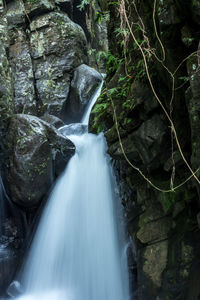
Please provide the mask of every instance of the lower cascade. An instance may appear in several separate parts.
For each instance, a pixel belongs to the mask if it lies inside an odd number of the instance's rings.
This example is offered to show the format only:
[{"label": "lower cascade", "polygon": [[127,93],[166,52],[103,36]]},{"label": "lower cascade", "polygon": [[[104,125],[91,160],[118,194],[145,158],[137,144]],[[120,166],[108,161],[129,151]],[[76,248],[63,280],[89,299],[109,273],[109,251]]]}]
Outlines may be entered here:
[{"label": "lower cascade", "polygon": [[[69,162],[64,172],[59,179],[51,194],[44,210],[38,227],[20,280],[24,292],[17,300],[118,300],[129,300],[128,275],[126,257],[123,256],[123,238],[118,230],[117,217],[121,213],[116,211],[117,207],[116,185],[112,175],[109,159],[106,153],[106,145],[103,133],[97,136],[84,132],[80,124],[71,126],[71,134],[66,126],[66,134],[76,146],[76,152]],[[65,127],[60,130],[64,135]]]}]

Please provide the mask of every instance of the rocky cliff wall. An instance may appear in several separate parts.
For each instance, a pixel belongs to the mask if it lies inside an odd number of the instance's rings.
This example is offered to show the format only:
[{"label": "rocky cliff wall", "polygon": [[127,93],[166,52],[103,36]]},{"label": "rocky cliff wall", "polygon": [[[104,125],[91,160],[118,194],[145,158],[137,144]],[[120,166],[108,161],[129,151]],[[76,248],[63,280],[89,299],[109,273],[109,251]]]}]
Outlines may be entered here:
[{"label": "rocky cliff wall", "polygon": [[129,234],[134,246],[129,252],[130,270],[133,275],[130,279],[132,287],[132,299],[163,299],[197,300],[200,296],[198,273],[200,264],[199,185],[200,148],[199,139],[200,114],[199,105],[200,77],[199,68],[200,8],[199,1],[130,1],[122,1],[116,2],[108,2],[100,1],[102,9],[110,13],[110,21],[108,27],[109,53],[107,55],[107,76],[102,94],[94,108],[90,120],[92,133],[104,130],[108,145],[108,152],[113,157],[128,225]]},{"label": "rocky cliff wall", "polygon": [[56,128],[63,126],[66,121],[70,122],[70,115],[76,116],[76,121],[80,121],[81,115],[88,102],[101,81],[99,73],[90,67],[94,67],[101,71],[105,69],[105,63],[100,54],[107,50],[107,33],[106,20],[100,23],[94,22],[99,12],[101,16],[101,11],[97,1],[82,6],[82,2],[78,0],[24,0],[0,1],[0,170],[5,189],[0,196],[1,205],[5,211],[1,212],[0,227],[0,297],[4,296],[8,285],[11,281],[26,247],[30,240],[30,233],[36,213],[43,204],[55,180],[64,169],[69,158],[74,154],[75,148],[72,142],[64,137]]}]

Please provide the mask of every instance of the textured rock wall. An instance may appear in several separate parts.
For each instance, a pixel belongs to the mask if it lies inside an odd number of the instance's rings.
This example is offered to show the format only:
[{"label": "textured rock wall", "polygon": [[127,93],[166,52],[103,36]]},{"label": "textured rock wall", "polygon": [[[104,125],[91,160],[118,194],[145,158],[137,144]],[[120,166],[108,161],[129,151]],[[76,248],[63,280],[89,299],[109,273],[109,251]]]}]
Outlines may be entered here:
[{"label": "textured rock wall", "polygon": [[[53,183],[63,170],[70,157],[74,154],[75,148],[72,142],[63,136],[56,128],[63,126],[71,107],[76,107],[77,117],[80,121],[80,116],[99,84],[101,78],[98,72],[91,68],[92,66],[101,71],[105,69],[104,58],[99,55],[107,49],[107,38],[106,19],[99,24],[95,22],[96,10],[101,11],[96,0],[80,9],[81,1],[65,0],[10,0],[0,1],[0,169],[6,191],[0,195],[0,200],[5,210],[1,215],[0,236],[0,250],[3,246],[0,256],[0,296],[4,296],[8,285],[11,281],[21,257],[30,238],[29,234],[37,209],[42,206]],[[77,73],[79,78],[77,83],[75,79]],[[82,86],[85,82],[87,87]]]},{"label": "textured rock wall", "polygon": [[[58,123],[62,124],[61,120],[56,121],[55,117],[65,120],[70,107],[76,106],[78,111],[84,110],[79,103],[84,95],[78,95],[79,91],[75,91],[75,99],[71,99],[73,94],[73,78],[76,73],[76,68],[83,68],[85,63],[85,70],[81,81],[87,80],[87,90],[90,91],[90,96],[98,85],[99,79],[86,79],[89,70],[88,63],[97,66],[97,53],[107,48],[106,29],[106,22],[104,21],[98,26],[95,22],[96,7],[100,10],[97,1],[80,9],[80,1],[29,1],[14,0],[1,3],[0,20],[0,92],[0,113],[1,117],[0,132],[2,137],[0,142],[2,162],[7,170],[6,175],[7,190],[11,196],[10,182],[15,183],[13,175],[13,164],[20,164],[17,148],[19,143],[23,143],[23,155],[29,156],[30,164],[34,164],[32,160],[28,145],[30,141],[37,146],[37,142],[44,146],[41,142],[41,135],[48,144],[48,157],[52,160],[54,151],[51,140],[41,131],[41,122],[27,117],[26,115],[33,115],[53,124]],[[25,172],[34,173],[28,168],[24,173],[22,166],[17,168],[15,173],[19,172],[19,176],[23,177],[22,182],[27,178]],[[23,203],[31,196],[27,194],[21,194],[21,200],[17,201],[12,192],[13,201]],[[49,178],[52,177],[52,171],[46,163],[46,168],[43,173],[47,173]],[[36,141],[32,134],[34,130],[41,133]],[[103,69],[103,61],[98,60],[99,68]],[[36,129],[28,130],[28,123],[31,128],[33,122]],[[26,119],[27,129],[24,129],[23,123]],[[15,114],[24,114],[24,117],[13,116]],[[89,97],[83,101],[86,106]],[[37,181],[36,173],[32,180]],[[16,130],[15,134],[12,133],[14,126]],[[40,196],[35,203],[41,200]],[[90,49],[92,44],[94,52]],[[12,158],[15,151],[15,159]],[[49,186],[51,179],[48,184],[43,186]],[[58,152],[62,150],[57,148]]]},{"label": "textured rock wall", "polygon": [[[106,3],[101,1],[102,9],[110,12],[111,17],[108,27],[109,48],[110,52],[107,63],[107,77],[104,90],[93,110],[90,121],[92,132],[98,132],[103,129],[108,143],[108,151],[115,161],[115,167],[127,220],[127,227],[134,246],[129,253],[130,270],[132,274],[131,281],[133,291],[131,299],[163,299],[197,300],[200,296],[198,273],[200,260],[199,201],[199,183],[193,178],[173,191],[168,193],[157,190],[155,186],[162,190],[170,190],[172,181],[175,188],[190,177],[191,173],[182,158],[174,136],[171,130],[171,125],[163,109],[157,100],[150,86],[142,56],[137,43],[142,47],[147,61],[151,81],[162,104],[173,121],[181,148],[186,159],[194,171],[200,166],[199,126],[200,122],[199,99],[200,84],[199,61],[199,15],[200,7],[198,1],[156,1],[155,12],[155,22],[158,34],[165,50],[165,58],[161,61],[163,53],[158,39],[156,35],[153,20],[153,11],[154,1],[126,1],[126,13],[136,41],[132,37],[123,12],[123,7],[115,3]],[[117,125],[124,151],[120,145],[112,104],[112,100],[116,111],[117,119]],[[172,90],[175,94],[171,102]],[[171,73],[174,78],[174,90]],[[149,179],[154,187],[146,180]]]}]

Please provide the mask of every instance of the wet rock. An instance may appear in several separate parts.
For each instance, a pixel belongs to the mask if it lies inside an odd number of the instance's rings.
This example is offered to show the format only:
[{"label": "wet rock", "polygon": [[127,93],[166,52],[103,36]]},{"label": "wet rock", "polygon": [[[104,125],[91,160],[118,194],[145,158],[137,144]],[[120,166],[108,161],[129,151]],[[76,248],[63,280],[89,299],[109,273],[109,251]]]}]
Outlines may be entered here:
[{"label": "wet rock", "polygon": [[66,67],[68,67],[68,70],[73,67],[79,65],[82,61],[87,60],[85,56],[86,54],[86,39],[83,31],[81,27],[77,24],[70,20],[68,16],[64,13],[52,12],[38,17],[30,23],[31,34],[30,38],[32,55],[34,59],[40,58],[44,56],[57,53],[61,54],[65,54],[66,63]]},{"label": "wet rock", "polygon": [[[22,250],[21,250],[26,232],[25,234],[26,228],[26,224],[22,215],[17,208],[12,205],[9,207],[7,207],[6,213],[7,217],[1,217],[1,221],[0,244],[0,295],[4,294],[7,287],[13,279],[16,269],[21,261]],[[6,204],[8,205],[8,201]]]},{"label": "wet rock", "polygon": [[102,78],[100,74],[94,69],[84,64],[82,64],[74,70],[74,73],[73,78],[71,83],[70,94],[69,98],[70,112],[68,112],[67,119],[74,119],[72,120],[78,122],[80,121],[87,106],[98,87],[102,80]]},{"label": "wet rock", "polygon": [[200,3],[198,1],[192,0],[190,2],[190,4],[192,15],[193,20],[199,25],[200,25],[199,16],[200,18]]},{"label": "wet rock", "polygon": [[9,29],[13,27],[16,27],[16,25],[25,23],[25,16],[24,5],[23,1],[11,1],[13,2],[9,2],[6,6],[7,9],[6,14],[7,19],[8,23]]},{"label": "wet rock", "polygon": [[37,16],[43,13],[45,13],[49,11],[52,11],[55,7],[55,2],[51,0],[39,0],[31,1],[25,0],[24,7],[25,5],[26,12],[29,16],[31,18],[35,16]]},{"label": "wet rock", "polygon": [[144,273],[148,276],[156,287],[161,287],[162,279],[162,274],[165,269],[167,264],[168,246],[168,241],[162,241],[164,242],[157,243],[153,245],[147,246],[144,252],[144,256],[145,260],[144,262],[143,269]]},{"label": "wet rock", "polygon": [[[72,142],[60,134],[54,127],[34,116],[26,115],[20,114],[22,115],[15,115],[11,120],[8,133],[8,137],[10,152],[8,164],[8,169],[6,175],[6,180],[9,185],[8,192],[13,202],[25,207],[32,207],[37,205],[48,191],[55,177],[52,161],[53,157],[55,158],[56,162],[61,162],[65,166],[67,161],[74,153],[74,146]],[[60,171],[55,171],[57,176]],[[60,152],[61,154],[57,157]]]},{"label": "wet rock", "polygon": [[160,1],[159,4],[159,12],[158,17],[159,15],[159,21],[162,27],[171,25],[175,25],[181,23],[181,20],[178,14],[177,8],[175,4],[171,1],[164,2]]},{"label": "wet rock", "polygon": [[0,0],[0,14],[4,13],[3,12],[3,2],[4,1]]},{"label": "wet rock", "polygon": [[[200,155],[200,139],[199,135],[200,129],[200,122],[199,118],[200,108],[199,98],[200,94],[200,81],[199,74],[200,76],[199,65],[199,60],[197,56],[193,56],[189,59],[188,60],[187,67],[190,80],[190,86],[186,92],[187,106],[190,118],[191,133],[192,151],[192,155],[191,159],[192,165],[195,169],[195,170],[199,167]],[[200,45],[199,48],[198,53],[200,53]]]},{"label": "wet rock", "polygon": [[47,112],[56,116],[61,117],[68,97],[71,79],[70,72],[76,67],[82,63],[87,62],[86,39],[83,31],[80,26],[70,20],[66,13],[51,12],[38,17],[31,22],[30,26],[31,30],[30,39],[31,52],[34,60],[34,68],[37,92],[40,103],[39,114],[41,115]]},{"label": "wet rock", "polygon": [[183,242],[181,244],[181,262],[182,268],[180,270],[180,275],[183,279],[187,279],[189,275],[191,264],[194,258],[194,254],[193,249],[190,245],[188,245]]},{"label": "wet rock", "polygon": [[176,203],[175,203],[173,211],[173,218],[177,217],[185,208],[185,204],[184,201],[180,201]]},{"label": "wet rock", "polygon": [[[146,299],[150,300],[161,299],[198,299],[200,295],[198,274],[199,270],[199,234],[200,220],[198,196],[194,179],[184,182],[190,175],[186,168],[175,141],[170,134],[170,124],[163,116],[159,105],[147,84],[147,79],[145,75],[138,76],[138,72],[144,71],[144,66],[137,70],[137,65],[142,65],[137,49],[128,44],[128,51],[132,50],[132,56],[126,65],[132,78],[127,85],[127,95],[113,93],[111,96],[116,109],[119,130],[124,150],[130,162],[135,166],[148,178],[146,180],[127,163],[121,149],[116,129],[111,122],[110,126],[108,121],[113,119],[113,114],[106,99],[101,98],[97,105],[101,104],[105,105],[105,109],[99,110],[95,116],[96,132],[98,128],[106,130],[105,134],[108,141],[108,151],[115,160],[116,171],[120,178],[119,183],[121,195],[128,219],[128,229],[135,243],[137,251],[137,271],[138,299]],[[172,1],[158,1],[156,8],[156,22],[159,36],[165,51],[164,65],[173,73],[176,87],[173,102],[171,98],[172,82],[170,75],[157,60],[147,61],[151,79],[156,92],[165,108],[172,118],[183,153],[194,171],[199,167],[200,155],[200,142],[199,138],[200,126],[199,119],[200,113],[199,100],[200,96],[199,81],[199,48],[196,53],[199,40],[198,34],[199,30],[199,1]],[[153,2],[141,1],[136,5],[140,16],[136,15],[135,8],[131,9],[132,2],[128,0],[129,10],[129,22],[138,22],[142,19],[151,46],[159,59],[163,59],[160,44],[154,34],[154,25],[152,21]],[[108,29],[109,45],[111,53],[114,57],[121,57],[121,51],[117,49],[118,40],[113,39],[113,33],[117,28],[115,22],[118,17],[118,11],[110,7],[111,18]],[[120,86],[124,84],[122,78],[128,74],[123,74],[119,68],[113,72],[109,70],[106,82],[107,90],[115,88],[121,91]],[[159,192],[148,183],[149,178],[155,186],[168,191],[173,182],[175,186],[186,183],[171,193]],[[126,117],[129,121],[128,126],[123,122]],[[171,175],[173,169],[175,173],[175,180]],[[187,108],[185,104],[185,93],[186,89]],[[135,32],[135,36],[139,39],[140,35]],[[129,188],[133,193],[126,194]],[[194,55],[186,59],[194,51]]]},{"label": "wet rock", "polygon": [[6,20],[5,16],[0,16],[0,117],[1,115],[0,122],[0,159],[2,159],[3,154],[4,150],[6,151],[5,147],[4,146],[5,141],[4,138],[6,133],[7,127],[8,119],[14,112],[14,91],[13,86],[12,73],[9,61],[7,56],[8,36],[7,20]]},{"label": "wet rock", "polygon": [[189,287],[188,291],[187,300],[198,300],[200,296],[200,281],[199,276],[200,262],[198,261],[194,263],[191,269],[191,271],[189,281]]},{"label": "wet rock", "polygon": [[16,267],[18,263],[18,259],[13,251],[6,249],[0,248],[0,289],[0,293],[2,293],[9,284],[12,279],[13,276],[16,269]]},{"label": "wet rock", "polygon": [[156,221],[148,222],[141,227],[137,233],[137,238],[143,243],[153,242],[165,239],[168,237],[168,234],[171,228],[171,221],[170,219],[166,217],[167,218],[161,219]]},{"label": "wet rock", "polygon": [[197,215],[197,221],[199,229],[200,229],[200,211]]},{"label": "wet rock", "polygon": [[[132,141],[132,137],[133,136],[129,135],[127,137],[122,139],[122,141],[124,149],[126,149],[126,155],[131,159],[134,161],[138,161],[140,160],[139,155],[137,149]],[[109,147],[108,152],[113,158],[118,160],[120,159],[124,159],[123,151],[122,150],[120,146],[119,141],[117,141]]]},{"label": "wet rock", "polygon": [[135,80],[131,86],[131,93],[133,94],[134,102],[134,106],[140,106],[139,113],[140,115],[140,119],[146,119],[148,114],[152,112],[154,110],[159,107],[159,103],[158,102],[154,97],[152,91],[147,84],[144,83],[139,81],[140,80]]},{"label": "wet rock", "polygon": [[14,43],[10,46],[9,51],[9,55],[12,69],[12,73],[14,80],[14,88],[15,96],[14,94],[15,107],[15,111],[18,113],[37,114],[36,102],[36,98],[34,86],[34,78],[32,64],[32,60],[30,54],[30,50],[28,45],[28,41],[26,39],[26,35],[23,28],[18,28],[13,34],[12,38],[14,39]]},{"label": "wet rock", "polygon": [[81,123],[71,123],[73,124],[66,125],[59,129],[59,133],[60,131],[64,136],[73,135],[81,135],[87,132],[88,128],[88,126]]},{"label": "wet rock", "polygon": [[[122,141],[125,151],[129,158],[135,161],[141,160],[144,165],[148,166],[148,168],[157,168],[165,157],[163,157],[162,145],[166,145],[165,140],[166,130],[166,126],[165,122],[161,119],[159,115],[155,114],[153,117],[142,123],[142,125],[136,130],[129,134]],[[108,151],[115,159],[123,159],[124,157],[122,150],[120,146],[119,141],[118,141],[111,145]]]},{"label": "wet rock", "polygon": [[63,126],[64,126],[64,122],[62,120],[55,116],[47,114],[43,115],[45,116],[40,117],[42,120],[57,128],[59,128]]},{"label": "wet rock", "polygon": [[7,294],[11,297],[14,298],[18,296],[23,292],[20,282],[16,281],[13,281],[9,286],[7,290]]},{"label": "wet rock", "polygon": [[73,19],[73,17],[72,17],[74,6],[73,8],[74,0],[55,0],[55,3],[60,7],[62,11],[66,12],[71,19]]},{"label": "wet rock", "polygon": [[[105,54],[108,50],[109,49],[108,45],[107,32],[108,21],[109,15],[107,9],[104,13],[101,9],[101,5],[100,1],[94,0],[93,3],[89,3],[89,8],[87,13],[85,17],[87,29],[90,35],[89,44],[89,49],[93,49],[89,52],[89,65],[95,68],[96,68],[102,72],[105,73],[106,67],[106,63]],[[94,14],[98,16],[98,12],[101,17],[101,22],[97,22],[94,18]]]}]

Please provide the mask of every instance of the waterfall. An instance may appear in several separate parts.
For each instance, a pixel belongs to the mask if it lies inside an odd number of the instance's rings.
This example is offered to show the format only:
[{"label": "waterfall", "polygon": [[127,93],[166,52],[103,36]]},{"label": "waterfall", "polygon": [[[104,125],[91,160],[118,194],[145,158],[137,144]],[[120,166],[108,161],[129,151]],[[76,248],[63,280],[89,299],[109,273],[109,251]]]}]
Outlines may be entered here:
[{"label": "waterfall", "polygon": [[[97,135],[89,134],[84,126],[88,122],[91,105],[89,105],[88,110],[82,120],[82,124],[75,124],[63,127],[61,132],[70,138],[76,146],[76,152],[69,162],[67,167],[55,186],[48,200],[35,235],[22,275],[21,282],[25,293],[17,300],[124,300],[129,299],[128,279],[126,258],[123,258],[122,244],[120,240],[117,222],[115,183],[112,176],[109,158],[106,153],[106,144],[103,134]],[[95,101],[100,91],[99,89],[92,101]]]}]

